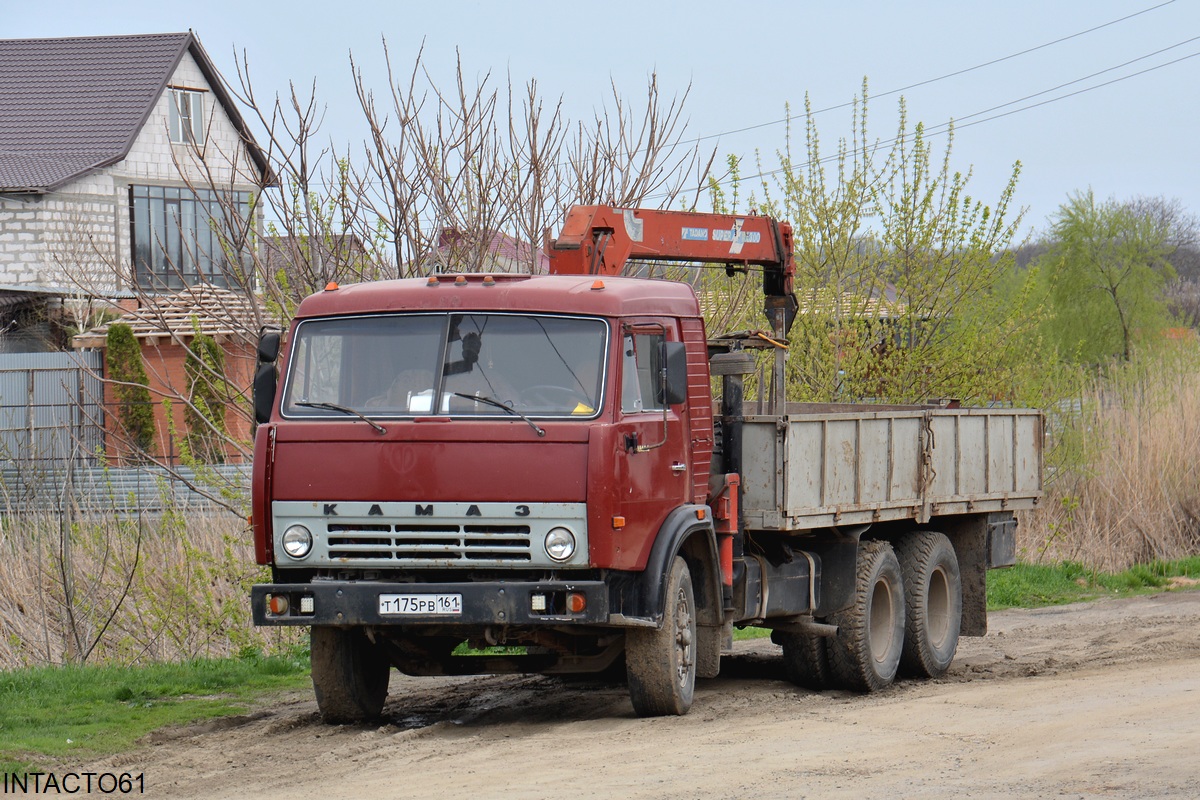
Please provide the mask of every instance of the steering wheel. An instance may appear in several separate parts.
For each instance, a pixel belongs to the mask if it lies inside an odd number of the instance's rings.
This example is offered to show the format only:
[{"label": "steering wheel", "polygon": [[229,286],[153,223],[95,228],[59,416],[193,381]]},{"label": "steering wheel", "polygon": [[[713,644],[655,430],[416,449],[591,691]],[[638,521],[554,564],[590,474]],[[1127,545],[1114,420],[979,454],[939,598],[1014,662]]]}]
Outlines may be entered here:
[{"label": "steering wheel", "polygon": [[562,410],[569,411],[581,404],[589,408],[594,408],[592,400],[578,390],[557,385],[542,384],[523,387],[520,392],[521,398],[531,406],[539,408],[547,406],[556,410]]}]

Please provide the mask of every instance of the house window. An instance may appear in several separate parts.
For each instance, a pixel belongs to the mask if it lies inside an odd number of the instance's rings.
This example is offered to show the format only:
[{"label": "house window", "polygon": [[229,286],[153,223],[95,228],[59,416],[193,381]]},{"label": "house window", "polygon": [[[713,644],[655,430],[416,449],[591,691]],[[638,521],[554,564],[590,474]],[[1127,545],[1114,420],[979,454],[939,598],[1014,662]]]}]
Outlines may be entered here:
[{"label": "house window", "polygon": [[239,260],[251,232],[251,194],[247,192],[219,192],[203,189],[195,191],[180,187],[140,186],[130,186],[133,281],[135,288],[153,292],[171,291],[205,282],[221,288],[247,289],[252,269],[248,253]]},{"label": "house window", "polygon": [[170,138],[173,143],[203,145],[205,140],[203,105],[204,92],[179,89],[170,89]]}]

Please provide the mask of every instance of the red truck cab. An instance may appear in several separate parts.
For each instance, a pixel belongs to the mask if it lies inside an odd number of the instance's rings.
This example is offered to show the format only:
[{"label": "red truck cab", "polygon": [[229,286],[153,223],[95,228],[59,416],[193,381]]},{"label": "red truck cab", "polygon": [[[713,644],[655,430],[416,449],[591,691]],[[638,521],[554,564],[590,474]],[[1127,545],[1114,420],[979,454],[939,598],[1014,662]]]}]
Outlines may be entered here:
[{"label": "red truck cab", "polygon": [[[274,582],[253,587],[252,600],[256,624],[314,626],[314,651],[330,638],[329,650],[416,674],[484,668],[451,655],[460,642],[524,644],[537,651],[511,666],[547,671],[602,668],[618,656],[622,628],[661,626],[667,568],[681,552],[715,564],[715,536],[707,500],[713,448],[713,417],[704,326],[694,293],[688,285],[617,277],[500,275],[468,275],[389,281],[328,289],[303,301],[293,322],[270,414],[256,432],[253,524],[258,561],[272,567]],[[719,578],[709,569],[707,583],[695,591],[705,602],[701,622],[718,631],[721,617]],[[338,671],[317,694],[343,694],[362,664]],[[347,717],[359,716],[362,697],[349,702]]]}]

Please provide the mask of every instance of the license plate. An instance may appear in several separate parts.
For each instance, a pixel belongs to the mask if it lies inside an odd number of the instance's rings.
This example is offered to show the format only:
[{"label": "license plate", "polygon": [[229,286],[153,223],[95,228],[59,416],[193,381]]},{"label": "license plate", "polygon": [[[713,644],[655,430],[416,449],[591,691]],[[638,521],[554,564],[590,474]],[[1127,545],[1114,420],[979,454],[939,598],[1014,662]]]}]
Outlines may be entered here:
[{"label": "license plate", "polygon": [[462,615],[462,598],[460,594],[380,594],[379,599],[379,615]]}]

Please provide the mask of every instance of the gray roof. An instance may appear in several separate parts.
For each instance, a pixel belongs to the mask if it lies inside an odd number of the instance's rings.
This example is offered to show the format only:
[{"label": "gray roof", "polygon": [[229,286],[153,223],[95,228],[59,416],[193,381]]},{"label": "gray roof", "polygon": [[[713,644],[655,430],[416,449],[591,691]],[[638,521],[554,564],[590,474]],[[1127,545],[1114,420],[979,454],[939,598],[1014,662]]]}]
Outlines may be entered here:
[{"label": "gray roof", "polygon": [[242,134],[265,183],[273,180],[263,152],[257,147],[218,72],[192,31],[181,33],[51,39],[0,40],[0,191],[42,194],[90,172],[124,159],[184,54],[190,51],[228,115]]}]

